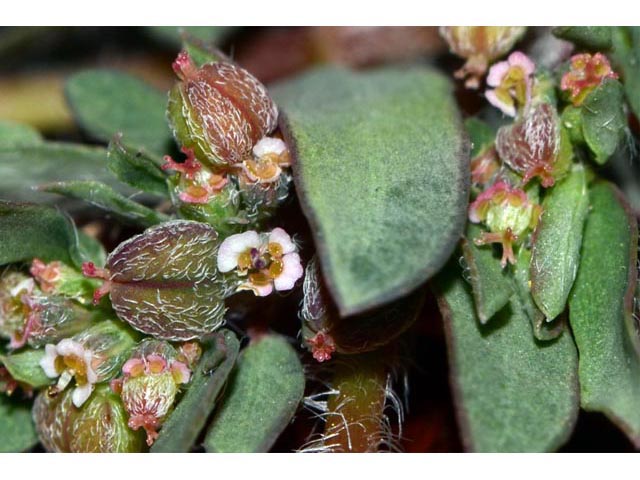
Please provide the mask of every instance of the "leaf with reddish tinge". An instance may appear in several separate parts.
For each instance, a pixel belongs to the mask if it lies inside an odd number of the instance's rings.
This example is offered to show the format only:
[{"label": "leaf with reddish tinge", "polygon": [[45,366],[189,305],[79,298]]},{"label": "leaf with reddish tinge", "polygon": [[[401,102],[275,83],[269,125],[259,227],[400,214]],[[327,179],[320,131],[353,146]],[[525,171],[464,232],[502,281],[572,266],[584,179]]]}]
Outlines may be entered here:
[{"label": "leaf with reddish tinge", "polygon": [[186,340],[196,338],[212,332],[222,323],[225,310],[224,303],[224,286],[217,270],[218,235],[213,228],[203,223],[179,220],[153,227],[121,244],[109,255],[106,266],[109,276],[111,301],[118,317],[144,333],[166,340]]}]

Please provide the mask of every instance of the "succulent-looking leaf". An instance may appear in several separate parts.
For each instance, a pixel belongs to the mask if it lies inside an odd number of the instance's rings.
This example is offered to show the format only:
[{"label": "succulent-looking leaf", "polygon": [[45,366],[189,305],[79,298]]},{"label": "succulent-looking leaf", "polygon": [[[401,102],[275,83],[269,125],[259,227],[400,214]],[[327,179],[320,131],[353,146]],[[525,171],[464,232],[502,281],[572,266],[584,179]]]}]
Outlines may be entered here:
[{"label": "succulent-looking leaf", "polygon": [[481,323],[485,324],[499,311],[509,303],[509,299],[514,293],[513,283],[508,270],[501,267],[500,258],[496,255],[492,245],[488,245],[480,247],[475,245],[473,240],[481,236],[482,227],[469,223],[466,237],[462,242],[462,249],[473,294],[476,312]]},{"label": "succulent-looking leaf", "polygon": [[600,182],[594,185],[590,192],[591,211],[587,219],[584,235],[580,267],[570,299],[570,321],[580,356],[579,370],[582,408],[604,413],[626,433],[636,447],[640,448],[640,410],[637,405],[640,394],[640,358],[636,349],[638,338],[633,325],[632,312],[636,282],[637,240],[637,221],[626,205],[622,196],[611,184]]},{"label": "succulent-looking leaf", "polygon": [[41,134],[30,126],[6,121],[0,121],[0,150],[18,147],[38,144],[43,141]]},{"label": "succulent-looking leaf", "polygon": [[132,200],[122,195],[104,183],[93,181],[73,181],[69,182],[62,182],[50,183],[40,186],[40,190],[82,200],[111,213],[116,217],[126,222],[148,227],[169,220],[169,217]]},{"label": "succulent-looking leaf", "polygon": [[576,44],[580,46],[585,47],[591,50],[606,50],[610,48],[612,43],[611,27],[605,26],[563,26],[553,28],[553,34],[558,37]]},{"label": "succulent-looking leaf", "polygon": [[80,230],[78,230],[78,248],[80,257],[85,261],[93,262],[97,267],[103,267],[106,261],[106,252],[102,244],[96,239]]},{"label": "succulent-looking leaf", "polygon": [[495,131],[490,125],[475,117],[470,117],[464,121],[465,128],[468,133],[471,143],[471,158],[474,158],[484,152],[487,148],[492,146],[495,141]]},{"label": "succulent-looking leaf", "polygon": [[566,322],[563,314],[558,319],[548,322],[545,314],[541,312],[535,303],[531,294],[530,279],[531,250],[523,246],[519,250],[516,264],[513,269],[514,285],[525,314],[529,318],[535,338],[541,341],[547,341],[555,339],[564,332]]},{"label": "succulent-looking leaf", "polygon": [[160,168],[160,160],[145,152],[128,147],[122,144],[120,137],[110,142],[108,149],[108,168],[118,179],[136,189],[166,197],[169,196],[166,175]]},{"label": "succulent-looking leaf", "polygon": [[627,98],[632,109],[637,117],[640,117],[640,51],[637,46],[640,45],[640,26],[629,26],[627,27],[612,27],[612,36],[613,50],[609,53],[613,61],[615,70],[622,74],[623,82]]},{"label": "succulent-looking leaf", "polygon": [[624,100],[622,86],[617,80],[607,79],[587,96],[582,107],[582,124],[584,139],[595,156],[595,161],[599,164],[604,164],[613,154],[624,137],[624,133],[627,126],[627,122],[623,106]]},{"label": "succulent-looking leaf", "polygon": [[530,271],[531,293],[538,307],[550,322],[563,312],[578,270],[580,250],[585,219],[588,212],[588,195],[586,174],[583,165],[575,165],[571,174],[548,191],[543,203],[543,213],[534,235]]},{"label": "succulent-looking leaf", "polygon": [[79,250],[77,233],[71,220],[59,211],[51,207],[39,205],[0,201],[0,265],[30,260],[36,257],[44,261],[60,260],[68,264],[81,265],[83,259]]},{"label": "succulent-looking leaf", "polygon": [[109,255],[106,266],[110,273],[111,290],[110,295],[114,310],[120,318],[144,333],[166,340],[189,340],[212,332],[222,323],[224,312],[224,288],[218,275],[217,264],[218,236],[214,229],[202,223],[178,220],[153,227],[121,244]]},{"label": "succulent-looking leaf", "polygon": [[18,401],[16,398],[10,398],[3,394],[0,394],[0,453],[19,453],[28,450],[37,444],[38,440],[33,421],[31,417],[31,406],[27,403]]},{"label": "succulent-looking leaf", "polygon": [[188,31],[182,32],[182,49],[188,53],[196,66],[200,67],[207,63],[212,63],[220,61],[231,61],[231,59],[221,51],[214,47],[210,42],[205,39],[193,34]]},{"label": "succulent-looking leaf", "polygon": [[239,27],[225,26],[149,26],[145,29],[156,37],[166,42],[170,43],[177,48],[180,46],[181,41],[185,35],[204,42],[220,42],[226,36]]},{"label": "succulent-looking leaf", "polygon": [[14,379],[19,382],[25,383],[35,388],[40,388],[51,384],[54,381],[46,375],[39,363],[44,356],[44,349],[34,350],[28,349],[16,353],[12,353],[8,355],[0,355],[0,365],[4,365],[7,370]]},{"label": "succulent-looking leaf", "polygon": [[182,399],[163,426],[158,437],[152,447],[150,452],[161,453],[189,452],[194,445],[210,414],[217,404],[217,400],[236,361],[240,344],[232,331],[224,330],[217,333],[212,340],[209,347],[205,352],[194,372],[187,391]]},{"label": "succulent-looking leaf", "polygon": [[130,188],[117,182],[105,167],[107,156],[107,152],[104,148],[84,146],[58,142],[41,142],[37,144],[22,145],[4,148],[0,148],[0,198],[15,201],[36,201],[42,203],[55,203],[69,209],[77,209],[80,202],[66,200],[62,201],[55,196],[36,191],[32,188],[45,182],[79,180],[91,180],[106,183],[125,195],[133,193]]},{"label": "succulent-looking leaf", "polygon": [[255,340],[240,356],[220,409],[216,413],[205,439],[206,451],[226,453],[237,452],[267,452],[292,418],[304,394],[305,378],[303,369],[296,352],[283,337],[270,334]]},{"label": "succulent-looking leaf", "polygon": [[88,70],[73,75],[66,83],[66,94],[77,121],[94,137],[108,143],[116,133],[122,133],[124,143],[133,147],[145,149],[160,155],[166,153],[172,144],[171,135],[165,119],[165,110],[166,100],[164,95],[139,79],[120,72],[105,70]]},{"label": "succulent-looking leaf", "polygon": [[577,353],[570,335],[564,335],[555,341],[541,344],[533,338],[528,320],[517,297],[513,296],[508,308],[502,310],[494,320],[487,325],[481,325],[477,322],[470,288],[461,277],[453,261],[433,283],[439,295],[438,303],[444,318],[452,385],[459,424],[462,431],[465,448],[472,451],[491,452],[527,452],[555,450],[567,440],[575,423],[578,411]]},{"label": "succulent-looking leaf", "polygon": [[355,314],[404,296],[435,273],[444,263],[455,247],[465,224],[469,185],[469,164],[468,145],[448,79],[429,69],[416,67],[403,69],[389,68],[360,73],[334,68],[319,69],[271,89],[275,99],[285,111],[287,117],[281,123],[287,142],[292,150],[294,178],[304,211],[311,224],[318,253],[328,285],[342,315]]}]

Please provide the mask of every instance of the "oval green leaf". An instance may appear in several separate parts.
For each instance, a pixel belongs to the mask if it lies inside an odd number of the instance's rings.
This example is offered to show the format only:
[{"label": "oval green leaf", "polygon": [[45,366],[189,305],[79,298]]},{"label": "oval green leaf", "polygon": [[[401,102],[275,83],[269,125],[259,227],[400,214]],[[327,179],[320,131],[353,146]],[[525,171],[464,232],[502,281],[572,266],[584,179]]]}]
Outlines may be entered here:
[{"label": "oval green leaf", "polygon": [[160,160],[145,152],[127,147],[121,143],[121,139],[118,138],[110,143],[108,149],[108,168],[119,180],[136,189],[168,197],[169,193],[167,182],[167,177],[160,167]]},{"label": "oval green leaf", "polygon": [[79,248],[77,232],[72,220],[56,209],[47,206],[0,201],[0,256],[0,265],[30,260],[37,257],[44,261],[60,260],[68,264],[74,264],[79,267],[83,260],[82,252]]},{"label": "oval green leaf", "polygon": [[205,439],[205,449],[210,452],[231,453],[248,453],[267,452],[290,421],[303,397],[305,382],[304,372],[296,351],[290,346],[284,338],[276,335],[266,335],[252,343],[242,352],[220,409],[216,414]]},{"label": "oval green leaf", "polygon": [[570,321],[580,356],[579,372],[581,389],[581,401],[583,409],[603,412],[626,433],[636,447],[640,449],[640,410],[637,403],[640,398],[640,359],[635,347],[637,340],[632,318],[636,280],[637,242],[637,221],[626,205],[621,195],[611,184],[601,182],[594,185],[590,192],[591,211],[587,220],[584,234],[581,263],[570,300]]},{"label": "oval green leaf", "polygon": [[107,142],[111,140],[116,133],[122,133],[124,143],[139,148],[143,148],[158,154],[165,154],[173,144],[171,133],[165,118],[166,96],[137,78],[120,72],[105,70],[88,70],[73,75],[66,83],[66,94],[76,119],[85,130],[97,139]]},{"label": "oval green leaf", "polygon": [[551,321],[563,312],[577,273],[584,225],[588,210],[588,195],[586,174],[583,165],[576,165],[568,176],[548,191],[542,205],[543,213],[534,235],[530,269],[531,293],[541,312]]},{"label": "oval green leaf", "polygon": [[439,296],[438,303],[444,319],[452,384],[458,419],[463,435],[463,442],[467,450],[485,452],[536,452],[555,450],[567,440],[575,423],[578,411],[577,353],[570,335],[563,335],[554,342],[539,343],[532,335],[528,319],[517,296],[513,296],[508,308],[503,309],[489,325],[482,325],[477,322],[470,286],[462,279],[455,264],[451,263],[433,282]]},{"label": "oval green leaf", "polygon": [[387,68],[360,73],[330,67],[319,69],[272,89],[273,96],[286,114],[282,118],[281,125],[294,157],[293,169],[297,192],[311,226],[322,267],[330,290],[343,316],[355,314],[404,296],[439,270],[454,249],[465,224],[469,187],[469,148],[448,78],[426,68]]},{"label": "oval green leaf", "polygon": [[44,349],[35,350],[31,349],[27,349],[16,353],[12,353],[8,355],[0,356],[0,364],[4,366],[14,379],[27,384],[34,388],[40,388],[52,384],[54,379],[48,378],[40,365],[40,361],[44,356]]},{"label": "oval green leaf", "polygon": [[461,245],[468,276],[472,289],[476,311],[479,321],[483,324],[487,323],[495,314],[508,304],[511,297],[514,293],[513,282],[508,270],[501,267],[500,259],[491,245],[479,247],[474,244],[473,240],[481,236],[482,228],[477,225],[469,224],[467,230],[467,234]]}]

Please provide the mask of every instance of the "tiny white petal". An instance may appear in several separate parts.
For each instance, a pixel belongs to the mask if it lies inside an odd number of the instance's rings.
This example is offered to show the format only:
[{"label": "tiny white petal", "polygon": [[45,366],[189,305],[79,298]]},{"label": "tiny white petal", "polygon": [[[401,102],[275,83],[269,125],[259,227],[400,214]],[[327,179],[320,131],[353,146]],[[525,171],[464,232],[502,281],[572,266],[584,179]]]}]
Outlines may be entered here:
[{"label": "tiny white petal", "polygon": [[248,231],[243,233],[231,235],[224,240],[220,246],[218,252],[217,263],[218,269],[222,272],[228,272],[237,267],[239,255],[251,248],[259,248],[261,243],[258,233],[254,231]]},{"label": "tiny white petal", "polygon": [[283,257],[283,271],[274,281],[275,287],[277,291],[288,290],[293,288],[297,280],[303,276],[303,270],[300,258],[297,253],[289,253]]},{"label": "tiny white petal", "polygon": [[92,383],[88,383],[82,386],[77,386],[74,390],[72,394],[72,401],[75,406],[79,408],[84,404],[91,394],[94,387]]},{"label": "tiny white petal", "polygon": [[9,292],[11,297],[17,297],[21,292],[26,291],[27,293],[31,293],[35,287],[35,283],[33,278],[29,278],[24,280],[19,283],[13,288]]},{"label": "tiny white petal", "polygon": [[280,155],[286,151],[287,149],[286,145],[281,139],[272,137],[263,137],[253,148],[253,154],[258,158],[268,154],[273,154]]},{"label": "tiny white petal", "polygon": [[68,338],[60,341],[56,347],[58,354],[64,356],[68,356],[72,355],[80,358],[84,358],[85,351],[84,347],[80,343]]},{"label": "tiny white petal", "polygon": [[276,243],[280,244],[283,250],[283,254],[288,254],[296,251],[296,246],[291,239],[284,229],[277,227],[270,233],[269,238],[269,243]]},{"label": "tiny white petal", "polygon": [[93,354],[89,349],[85,353],[84,359],[86,371],[87,380],[91,383],[97,383],[98,379],[98,375],[94,370],[92,366]]},{"label": "tiny white petal", "polygon": [[51,344],[45,344],[45,354],[39,363],[40,366],[43,370],[46,376],[50,378],[55,378],[60,375],[55,366],[55,361],[58,356],[57,351],[55,346]]}]

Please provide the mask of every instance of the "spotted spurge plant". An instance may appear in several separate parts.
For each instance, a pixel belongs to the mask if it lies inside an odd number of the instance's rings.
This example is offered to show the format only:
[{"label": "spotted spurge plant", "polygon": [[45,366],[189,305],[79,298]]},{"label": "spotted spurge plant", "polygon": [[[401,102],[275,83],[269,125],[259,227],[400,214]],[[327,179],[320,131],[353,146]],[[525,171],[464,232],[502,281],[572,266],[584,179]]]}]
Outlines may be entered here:
[{"label": "spotted spurge plant", "polygon": [[[422,61],[357,70],[323,65],[267,88],[251,73],[219,51],[186,34],[173,65],[175,83],[166,96],[127,74],[100,70],[78,72],[67,79],[66,95],[79,126],[106,148],[48,141],[27,126],[0,123],[0,166],[19,173],[19,184],[33,188],[14,197],[1,191],[0,214],[0,450],[24,451],[38,443],[52,452],[269,452],[290,422],[306,418],[309,428],[296,450],[330,452],[398,451],[404,446],[402,384],[416,346],[412,333],[439,309],[445,328],[453,396],[464,448],[473,451],[551,451],[562,447],[573,431],[580,408],[604,413],[640,449],[640,338],[636,314],[637,222],[632,176],[640,97],[640,29],[633,27],[557,27],[552,32],[520,27],[441,27],[440,33],[450,50],[450,70],[437,70]],[[110,251],[71,219],[81,212],[96,215],[98,207],[129,228]],[[30,173],[55,161],[76,166],[51,175],[49,183]],[[47,193],[63,195],[72,216],[53,206]],[[298,304],[298,318],[281,319],[287,302]],[[309,225],[292,220],[298,203]],[[469,108],[464,98],[480,99],[484,106]],[[24,203],[29,191],[41,202]]]}]

